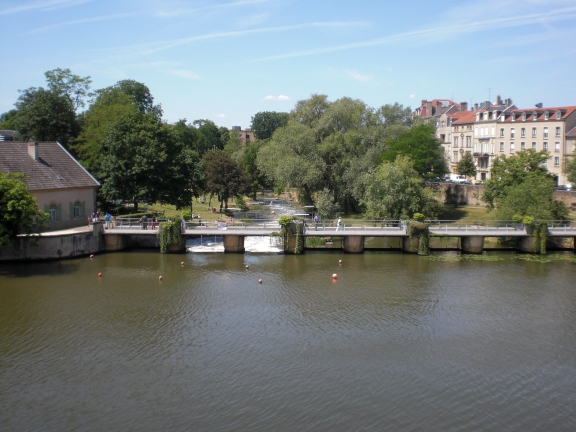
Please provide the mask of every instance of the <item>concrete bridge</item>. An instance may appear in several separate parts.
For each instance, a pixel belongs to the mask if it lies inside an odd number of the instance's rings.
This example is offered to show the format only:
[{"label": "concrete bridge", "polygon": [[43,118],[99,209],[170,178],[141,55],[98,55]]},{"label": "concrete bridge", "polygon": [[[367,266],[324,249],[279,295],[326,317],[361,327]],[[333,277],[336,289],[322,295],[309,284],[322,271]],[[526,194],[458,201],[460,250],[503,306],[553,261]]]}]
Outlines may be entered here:
[{"label": "concrete bridge", "polygon": [[[461,251],[468,253],[481,253],[484,248],[484,238],[489,237],[516,237],[519,251],[534,252],[531,230],[523,225],[507,221],[494,221],[467,223],[455,221],[428,221],[430,236],[460,238]],[[337,228],[334,220],[316,225],[312,222],[306,224],[301,231],[301,238],[312,237],[341,237],[344,251],[351,253],[363,253],[365,237],[390,237],[402,239],[402,249],[406,252],[413,252],[407,227],[403,221],[359,221]],[[248,236],[268,236],[279,233],[281,228],[277,221],[267,220],[252,220],[232,223],[212,222],[188,222],[182,225],[182,245],[175,245],[173,250],[184,249],[186,239],[203,236],[223,236],[224,248],[226,252],[244,253],[244,239]],[[118,220],[111,227],[104,230],[105,250],[118,250],[126,248],[129,238],[131,243],[141,247],[153,247],[157,244],[156,237],[157,232],[150,223],[144,227],[135,220]],[[576,225],[568,222],[549,221],[548,237],[557,237],[574,238],[576,243]],[[296,245],[293,235],[287,248],[288,253],[293,252]]]}]

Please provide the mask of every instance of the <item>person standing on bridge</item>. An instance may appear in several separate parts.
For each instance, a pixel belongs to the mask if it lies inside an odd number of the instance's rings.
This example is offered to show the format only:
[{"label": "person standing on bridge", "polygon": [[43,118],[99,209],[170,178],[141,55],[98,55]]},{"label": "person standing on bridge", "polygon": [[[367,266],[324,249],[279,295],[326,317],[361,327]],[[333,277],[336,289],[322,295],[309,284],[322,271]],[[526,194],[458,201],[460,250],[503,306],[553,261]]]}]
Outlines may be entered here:
[{"label": "person standing on bridge", "polygon": [[111,215],[108,211],[105,216],[106,226],[107,229],[111,228],[110,227]]},{"label": "person standing on bridge", "polygon": [[315,230],[316,231],[318,226],[319,220],[319,218],[317,214],[314,216]]},{"label": "person standing on bridge", "polygon": [[336,230],[337,231],[341,231],[342,229],[342,221],[340,217],[339,217],[337,221]]}]

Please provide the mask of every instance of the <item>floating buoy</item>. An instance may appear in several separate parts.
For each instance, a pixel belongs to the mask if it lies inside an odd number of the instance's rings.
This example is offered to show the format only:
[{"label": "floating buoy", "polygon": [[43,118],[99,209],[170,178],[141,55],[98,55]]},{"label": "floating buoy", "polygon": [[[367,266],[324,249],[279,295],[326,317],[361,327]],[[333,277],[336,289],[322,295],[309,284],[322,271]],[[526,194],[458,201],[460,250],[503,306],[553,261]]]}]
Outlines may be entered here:
[{"label": "floating buoy", "polygon": [[247,265],[244,267],[247,269],[249,269],[249,266]]},{"label": "floating buoy", "polygon": [[262,282],[262,279],[259,279],[258,282],[260,284],[262,284],[263,280]]},{"label": "floating buoy", "polygon": [[91,259],[95,256],[92,254],[88,257]]},{"label": "floating buoy", "polygon": [[160,282],[162,280],[162,276],[160,276],[158,278]]},{"label": "floating buoy", "polygon": [[342,260],[339,260],[339,264],[342,264]]},{"label": "floating buoy", "polygon": [[181,266],[184,266],[184,262],[181,262]]},{"label": "floating buoy", "polygon": [[335,272],[332,276],[333,279],[338,279],[338,276]]},{"label": "floating buoy", "polygon": [[102,277],[102,273],[100,271],[98,274],[98,277]]}]

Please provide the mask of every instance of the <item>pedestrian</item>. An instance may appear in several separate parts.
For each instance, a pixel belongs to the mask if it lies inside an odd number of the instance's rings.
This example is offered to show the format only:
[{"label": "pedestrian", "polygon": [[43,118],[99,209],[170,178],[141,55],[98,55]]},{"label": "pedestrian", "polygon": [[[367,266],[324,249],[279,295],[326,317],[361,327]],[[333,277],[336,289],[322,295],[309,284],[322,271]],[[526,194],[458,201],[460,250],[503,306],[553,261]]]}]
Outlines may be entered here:
[{"label": "pedestrian", "polygon": [[314,217],[315,229],[316,231],[318,226],[319,220],[319,218],[317,214]]},{"label": "pedestrian", "polygon": [[156,224],[157,220],[156,220],[155,216],[153,216],[152,221],[152,230],[155,230],[156,228]]},{"label": "pedestrian", "polygon": [[147,216],[144,214],[140,219],[138,222],[139,223],[141,223],[141,229],[143,230],[147,230]]},{"label": "pedestrian", "polygon": [[340,217],[339,217],[337,221],[336,231],[338,231],[342,230],[342,221]]},{"label": "pedestrian", "polygon": [[111,215],[108,211],[105,216],[106,226],[106,228],[110,228]]}]

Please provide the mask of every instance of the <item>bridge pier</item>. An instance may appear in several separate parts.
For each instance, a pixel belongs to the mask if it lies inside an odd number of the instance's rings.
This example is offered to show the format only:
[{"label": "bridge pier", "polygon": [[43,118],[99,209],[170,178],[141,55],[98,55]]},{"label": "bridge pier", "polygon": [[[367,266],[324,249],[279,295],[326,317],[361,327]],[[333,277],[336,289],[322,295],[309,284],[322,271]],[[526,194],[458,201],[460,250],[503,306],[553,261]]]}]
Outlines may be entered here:
[{"label": "bridge pier", "polygon": [[484,240],[484,236],[468,236],[464,237],[461,237],[461,250],[465,253],[480,254],[483,252]]},{"label": "bridge pier", "polygon": [[522,237],[518,238],[517,245],[518,250],[522,252],[529,253],[536,253],[536,251],[533,244],[533,236],[528,236],[526,237]]},{"label": "bridge pier", "polygon": [[[414,236],[411,243],[409,235],[402,238],[402,251],[406,253],[418,253],[419,243],[419,238],[418,236]],[[413,246],[412,248],[411,244],[412,242]]]},{"label": "bridge pier", "polygon": [[104,251],[116,251],[124,249],[127,247],[127,237],[129,236],[118,234],[107,234],[103,235],[104,239]]},{"label": "bridge pier", "polygon": [[365,240],[364,236],[347,236],[343,238],[343,248],[345,252],[350,253],[363,253],[364,249],[364,240]]},{"label": "bridge pier", "polygon": [[223,235],[224,249],[226,253],[245,253],[244,242],[244,237],[246,236],[240,235]]},{"label": "bridge pier", "polygon": [[[299,253],[301,254],[305,252],[305,239],[303,233],[303,224],[301,223],[298,224],[292,223],[290,228],[292,235],[288,237],[288,243],[286,247],[285,245],[284,252],[286,254],[294,254],[296,249],[297,241],[298,238]],[[300,235],[297,235],[296,230],[299,230]]]}]

